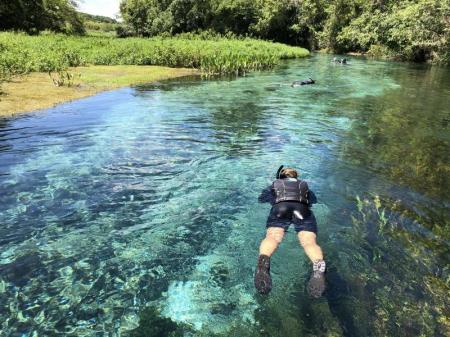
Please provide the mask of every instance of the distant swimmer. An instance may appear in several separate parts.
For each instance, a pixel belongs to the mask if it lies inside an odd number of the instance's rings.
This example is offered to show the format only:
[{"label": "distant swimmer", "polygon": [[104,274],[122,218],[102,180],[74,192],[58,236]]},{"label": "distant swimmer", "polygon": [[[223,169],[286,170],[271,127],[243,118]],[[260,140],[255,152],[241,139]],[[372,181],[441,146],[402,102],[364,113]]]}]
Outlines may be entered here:
[{"label": "distant swimmer", "polygon": [[311,78],[307,79],[309,80],[305,80],[299,81],[300,80],[295,81],[290,85],[293,87],[295,87],[305,85],[313,84],[316,82]]},{"label": "distant swimmer", "polygon": [[345,58],[339,59],[338,60],[335,56],[332,61],[332,63],[347,64],[347,59]]}]

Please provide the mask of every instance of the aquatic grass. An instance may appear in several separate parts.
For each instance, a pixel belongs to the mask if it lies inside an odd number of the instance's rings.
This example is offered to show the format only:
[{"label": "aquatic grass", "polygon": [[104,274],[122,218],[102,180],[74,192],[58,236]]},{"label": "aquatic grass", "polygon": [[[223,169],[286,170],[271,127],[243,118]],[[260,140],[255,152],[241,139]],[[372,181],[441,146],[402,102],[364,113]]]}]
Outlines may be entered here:
[{"label": "aquatic grass", "polygon": [[179,337],[183,336],[183,332],[181,328],[174,322],[170,318],[161,317],[160,313],[157,308],[153,307],[146,307],[140,314],[140,326],[130,332],[129,337],[140,337],[144,336],[149,337]]},{"label": "aquatic grass", "polygon": [[[348,287],[355,295],[360,287],[374,290],[374,298],[366,304],[365,311],[372,316],[371,330],[373,336],[385,336],[393,333],[397,336],[422,335],[448,335],[450,328],[448,317],[449,300],[447,295],[450,290],[448,268],[438,269],[445,264],[440,260],[445,254],[443,241],[447,239],[448,233],[441,237],[437,235],[428,237],[423,235],[416,229],[428,221],[424,218],[413,213],[398,200],[389,200],[376,194],[362,198],[356,195],[355,212],[351,217],[353,227],[343,235],[343,242],[351,243],[349,253],[357,263],[348,266],[349,270],[340,272]],[[366,301],[366,298],[356,295],[355,302]],[[397,270],[396,274],[391,273],[389,278],[385,278],[389,270]],[[341,245],[343,252],[346,244]],[[416,265],[412,270],[409,266]],[[403,295],[399,296],[400,291]]]},{"label": "aquatic grass", "polygon": [[57,72],[72,67],[92,65],[159,65],[163,66],[197,68],[205,75],[226,74],[244,74],[251,71],[269,69],[276,65],[280,60],[307,56],[309,52],[305,49],[281,44],[247,38],[239,39],[215,38],[211,40],[176,37],[133,38],[123,39],[90,36],[82,37],[48,34],[37,36],[13,33],[0,33],[0,72],[4,77],[31,72]]}]

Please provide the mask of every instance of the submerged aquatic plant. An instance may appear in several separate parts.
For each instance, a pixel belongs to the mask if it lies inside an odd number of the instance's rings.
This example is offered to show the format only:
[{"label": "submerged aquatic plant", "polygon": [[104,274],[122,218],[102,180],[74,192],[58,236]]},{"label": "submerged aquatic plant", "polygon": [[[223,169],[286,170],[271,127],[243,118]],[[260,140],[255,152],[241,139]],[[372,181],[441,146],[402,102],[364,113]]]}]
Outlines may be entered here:
[{"label": "submerged aquatic plant", "polygon": [[351,216],[353,227],[342,234],[343,250],[348,250],[348,254],[356,263],[347,264],[347,270],[342,270],[340,274],[356,299],[357,303],[362,304],[367,316],[371,316],[371,330],[373,336],[446,336],[450,333],[449,308],[450,279],[448,266],[445,266],[445,243],[448,238],[436,236],[426,235],[420,229],[424,227],[426,219],[412,212],[399,200],[382,199],[378,194],[364,198],[356,197],[356,212]]},{"label": "submerged aquatic plant", "polygon": [[161,316],[159,311],[154,307],[147,307],[141,312],[140,316],[139,327],[131,331],[129,335],[131,337],[179,337],[183,336],[183,329],[170,319]]}]

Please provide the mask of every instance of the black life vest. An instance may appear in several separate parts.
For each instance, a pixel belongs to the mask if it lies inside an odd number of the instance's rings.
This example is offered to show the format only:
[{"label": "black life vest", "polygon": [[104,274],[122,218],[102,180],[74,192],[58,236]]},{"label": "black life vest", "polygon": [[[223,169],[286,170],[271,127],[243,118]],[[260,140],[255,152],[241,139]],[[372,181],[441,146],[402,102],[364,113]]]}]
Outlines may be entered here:
[{"label": "black life vest", "polygon": [[309,204],[308,197],[308,192],[309,190],[307,182],[302,180],[285,178],[286,179],[277,179],[273,182],[272,186],[275,192],[275,204],[283,201],[297,201],[305,204]]}]

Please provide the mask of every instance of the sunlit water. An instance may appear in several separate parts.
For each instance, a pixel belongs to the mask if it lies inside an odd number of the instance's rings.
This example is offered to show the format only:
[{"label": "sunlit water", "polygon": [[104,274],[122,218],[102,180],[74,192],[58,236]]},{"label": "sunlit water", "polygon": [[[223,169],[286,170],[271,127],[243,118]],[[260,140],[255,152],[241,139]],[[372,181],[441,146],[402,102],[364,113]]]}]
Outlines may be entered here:
[{"label": "sunlit water", "polygon": [[[123,336],[132,330],[135,336],[165,336],[171,330],[151,334],[154,320],[169,322],[143,310],[147,307],[157,307],[161,316],[176,322],[186,336],[445,336],[449,331],[449,175],[450,69],[355,59],[345,66],[331,64],[331,56],[322,55],[283,64],[272,72],[255,73],[236,79],[206,80],[191,78],[109,92],[26,116],[0,120],[0,336]],[[304,290],[311,268],[291,229],[272,260],[273,292],[265,298],[254,293],[253,276],[259,244],[270,205],[257,203],[259,192],[270,183],[280,164],[298,168],[320,200],[313,208],[319,224],[319,239],[328,260],[328,290],[322,299],[312,300]],[[318,81],[316,85],[291,88],[291,81],[311,77]]]}]

